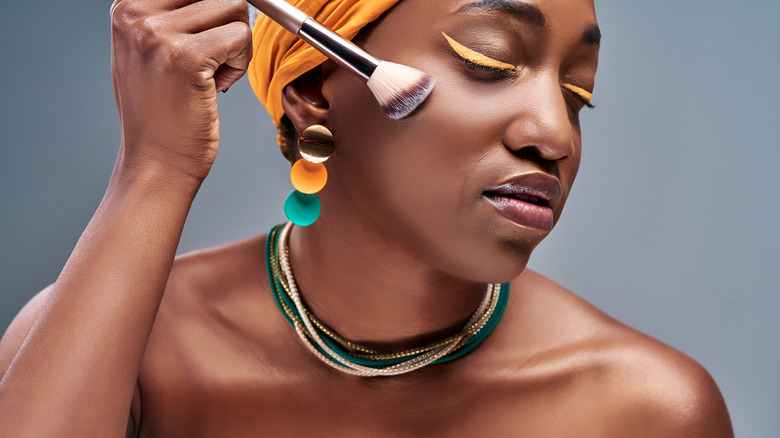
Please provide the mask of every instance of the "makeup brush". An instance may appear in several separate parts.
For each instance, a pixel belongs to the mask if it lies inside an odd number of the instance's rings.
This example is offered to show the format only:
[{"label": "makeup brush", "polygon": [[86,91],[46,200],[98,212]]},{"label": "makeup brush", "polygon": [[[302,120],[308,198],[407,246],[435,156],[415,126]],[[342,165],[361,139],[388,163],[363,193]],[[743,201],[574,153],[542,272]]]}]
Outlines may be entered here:
[{"label": "makeup brush", "polygon": [[365,81],[385,113],[393,119],[403,118],[415,110],[427,97],[432,90],[435,82],[432,77],[412,67],[380,60],[370,55],[349,41],[332,31],[284,0],[247,0],[256,8],[289,31],[318,50],[332,60],[352,72]]}]

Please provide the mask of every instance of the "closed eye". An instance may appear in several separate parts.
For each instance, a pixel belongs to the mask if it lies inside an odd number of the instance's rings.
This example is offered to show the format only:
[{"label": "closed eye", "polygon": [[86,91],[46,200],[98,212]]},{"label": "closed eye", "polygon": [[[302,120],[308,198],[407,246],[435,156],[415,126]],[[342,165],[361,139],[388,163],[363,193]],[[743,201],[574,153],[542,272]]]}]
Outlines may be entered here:
[{"label": "closed eye", "polygon": [[486,56],[467,47],[459,43],[442,31],[442,35],[443,35],[456,54],[462,58],[468,63],[487,70],[495,72],[514,72],[517,70],[514,65],[502,62]]},{"label": "closed eye", "polygon": [[560,86],[586,105],[589,108],[593,108],[596,106],[592,101],[592,93],[582,88],[568,83],[565,83]]}]

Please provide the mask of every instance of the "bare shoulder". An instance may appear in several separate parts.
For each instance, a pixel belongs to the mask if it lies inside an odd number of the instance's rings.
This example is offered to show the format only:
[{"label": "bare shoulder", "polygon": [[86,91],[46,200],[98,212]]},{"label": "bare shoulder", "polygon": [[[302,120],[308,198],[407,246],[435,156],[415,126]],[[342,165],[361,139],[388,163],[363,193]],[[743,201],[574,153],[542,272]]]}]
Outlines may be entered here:
[{"label": "bare shoulder", "polygon": [[[264,252],[265,236],[261,235],[247,239],[180,255],[174,260],[147,349],[147,356],[155,352],[160,345],[183,343],[182,350],[203,351],[203,345],[218,345],[240,337],[243,333],[256,332],[258,321],[262,321],[269,307],[266,299],[271,296],[268,290]],[[175,358],[168,350],[163,356]]]},{"label": "bare shoulder", "polygon": [[165,310],[195,310],[196,307],[204,310],[213,309],[216,304],[228,302],[232,299],[241,299],[241,293],[252,287],[263,287],[265,282],[264,235],[214,247],[191,252],[179,256],[174,260],[162,305]]},{"label": "bare shoulder", "polygon": [[277,313],[267,282],[264,252],[265,236],[257,236],[249,239],[182,255],[176,258],[143,357],[138,377],[139,399],[134,401],[133,416],[142,435],[152,430],[161,436],[177,436],[200,421],[196,414],[206,409],[218,410],[233,401],[238,388],[247,388],[262,375],[275,352],[268,351],[275,345],[272,332],[278,326]]},{"label": "bare shoulder", "polygon": [[[264,235],[244,240],[180,255],[174,260],[144,357],[145,362],[161,360],[166,357],[176,361],[187,359],[197,362],[204,345],[220,345],[231,337],[236,338],[243,331],[252,330],[248,325],[259,318],[265,306],[258,305],[265,289]],[[171,354],[176,351],[183,353],[193,352],[192,356]],[[171,350],[171,346],[177,346],[179,350]]]},{"label": "bare shoulder", "polygon": [[550,389],[561,390],[568,403],[580,403],[582,419],[572,421],[591,424],[612,436],[657,437],[732,437],[733,433],[725,403],[716,384],[708,372],[696,361],[679,351],[612,318],[569,290],[539,274],[527,269],[512,285],[512,298],[508,307],[503,336],[507,346],[512,345],[509,356],[516,360],[517,376]]},{"label": "bare shoulder", "polygon": [[[212,277],[221,273],[225,277],[233,277],[237,269],[242,271],[248,267],[254,270],[258,268],[265,269],[264,250],[265,234],[213,247],[190,252],[177,256],[173,264],[171,272],[171,279],[175,284],[182,281],[193,281],[198,282],[205,278]],[[258,266],[259,261],[262,265]]]},{"label": "bare shoulder", "polygon": [[[262,250],[264,243],[264,236],[257,236],[252,238],[212,248],[193,252],[177,257],[173,264],[169,280],[160,310],[169,313],[175,313],[180,316],[198,309],[204,310],[210,308],[206,304],[227,300],[231,298],[231,292],[239,292],[246,289],[248,285],[256,285],[262,288],[265,283],[264,271],[265,265]],[[0,341],[0,376],[5,373],[22,344],[32,329],[35,321],[51,295],[53,284],[39,292],[25,304],[6,329]]]},{"label": "bare shoulder", "polygon": [[19,312],[12,321],[0,340],[0,378],[5,374],[32,328],[37,317],[51,292],[52,286],[50,285],[38,293],[32,298],[28,302]]}]

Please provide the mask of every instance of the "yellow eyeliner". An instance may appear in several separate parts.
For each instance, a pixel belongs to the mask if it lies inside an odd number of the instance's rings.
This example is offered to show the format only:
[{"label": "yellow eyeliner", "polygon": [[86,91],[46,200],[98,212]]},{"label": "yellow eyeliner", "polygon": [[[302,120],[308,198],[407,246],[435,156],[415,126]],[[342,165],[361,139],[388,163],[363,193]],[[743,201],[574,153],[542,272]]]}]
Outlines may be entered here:
[{"label": "yellow eyeliner", "polygon": [[560,86],[567,90],[580,97],[589,103],[591,102],[593,94],[584,89],[571,84],[565,83]]},{"label": "yellow eyeliner", "polygon": [[510,64],[495,60],[466,47],[454,40],[443,31],[442,34],[453,49],[458,55],[467,61],[478,65],[499,70],[512,71],[512,72],[516,71],[516,67]]}]

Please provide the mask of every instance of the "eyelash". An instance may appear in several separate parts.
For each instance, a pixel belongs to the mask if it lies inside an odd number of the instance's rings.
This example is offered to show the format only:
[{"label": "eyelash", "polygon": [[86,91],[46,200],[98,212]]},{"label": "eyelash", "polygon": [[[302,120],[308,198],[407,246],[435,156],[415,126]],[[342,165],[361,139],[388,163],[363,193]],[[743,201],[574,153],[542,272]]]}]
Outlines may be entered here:
[{"label": "eyelash", "polygon": [[584,89],[568,83],[564,83],[560,87],[569,92],[576,98],[582,102],[585,106],[592,109],[596,106],[592,101],[592,93],[591,93]]},{"label": "eyelash", "polygon": [[467,63],[466,64],[480,69],[490,73],[512,73],[516,71],[516,66],[493,59],[471,49],[459,43],[442,31],[442,34],[456,54]]},{"label": "eyelash", "polygon": [[507,74],[511,73],[515,71],[514,69],[507,69],[496,67],[489,66],[478,63],[469,59],[463,58],[463,61],[468,65],[472,67],[477,68],[485,72],[490,73],[500,73]]},{"label": "eyelash", "polygon": [[[459,43],[443,32],[441,33],[455,52],[468,66],[476,68],[487,73],[509,74],[516,72],[516,67],[506,63],[490,58]],[[587,108],[593,108],[596,106],[592,102],[592,93],[580,87],[564,82],[561,87],[583,103]],[[484,62],[484,64],[479,62],[480,61]]]}]

